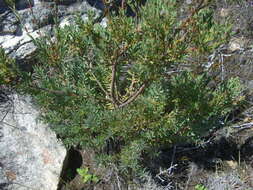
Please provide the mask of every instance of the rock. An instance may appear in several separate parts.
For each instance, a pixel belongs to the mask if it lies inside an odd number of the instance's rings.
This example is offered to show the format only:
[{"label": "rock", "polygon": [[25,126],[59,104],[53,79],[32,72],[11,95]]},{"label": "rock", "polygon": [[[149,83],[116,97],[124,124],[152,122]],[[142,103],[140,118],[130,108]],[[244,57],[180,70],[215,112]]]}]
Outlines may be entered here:
[{"label": "rock", "polygon": [[229,16],[231,10],[227,8],[222,8],[220,11],[220,15],[221,17],[225,17]]},{"label": "rock", "polygon": [[186,4],[191,4],[192,2],[192,0],[186,0]]},{"label": "rock", "polygon": [[8,7],[4,1],[5,0],[0,0],[0,14],[1,14],[9,9],[8,8]]},{"label": "rock", "polygon": [[[55,2],[57,2],[57,4],[65,5],[69,5],[77,2],[84,1],[82,0],[59,0]],[[40,0],[42,1],[49,2],[53,2],[56,0]]]},{"label": "rock", "polygon": [[15,7],[15,9],[20,10],[28,8],[33,6],[34,4],[34,0],[14,0],[15,3],[13,4],[9,3],[5,3],[8,1],[4,0],[0,0],[0,14],[1,14],[6,11],[9,10],[11,10],[9,9]]},{"label": "rock", "polygon": [[247,44],[249,40],[248,40],[243,37],[238,38],[234,37],[230,40],[228,49],[231,51],[241,50],[242,48],[246,47],[246,43]]},{"label": "rock", "polygon": [[103,10],[105,7],[102,0],[87,0],[88,3],[92,6],[96,7],[98,9]]},{"label": "rock", "polygon": [[4,0],[0,0],[0,46],[4,49],[7,54],[19,62],[26,60],[27,63],[29,63],[30,55],[35,52],[36,48],[32,41],[32,38],[36,39],[37,38],[46,35],[53,36],[53,28],[57,17],[57,19],[60,25],[64,25],[73,21],[74,15],[78,12],[81,16],[81,17],[86,19],[88,11],[91,10],[95,11],[97,15],[101,12],[96,9],[91,7],[87,1],[81,0],[61,0],[57,1],[53,0],[19,0],[15,1],[15,6],[17,10],[15,12],[11,11],[5,3]]},{"label": "rock", "polygon": [[34,6],[34,0],[16,0],[15,7],[17,10],[21,10],[26,9],[30,7]]},{"label": "rock", "polygon": [[224,165],[232,169],[236,169],[238,167],[238,163],[236,161],[232,160],[225,160],[223,163]]},{"label": "rock", "polygon": [[29,97],[20,96],[15,94],[16,95],[9,95],[4,98],[0,97],[0,166],[0,189],[9,190],[25,190],[29,189],[44,190],[55,190],[57,189],[60,176],[66,154],[66,150],[60,141],[58,141],[55,134],[51,131],[49,127],[38,120],[39,111],[33,106]]}]

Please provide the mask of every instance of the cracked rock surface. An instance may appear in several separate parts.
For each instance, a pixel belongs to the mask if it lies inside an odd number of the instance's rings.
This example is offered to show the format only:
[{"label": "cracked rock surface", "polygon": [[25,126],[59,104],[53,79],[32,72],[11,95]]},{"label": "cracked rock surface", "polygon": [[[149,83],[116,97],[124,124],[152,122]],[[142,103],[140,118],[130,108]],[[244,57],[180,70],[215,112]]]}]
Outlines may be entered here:
[{"label": "cracked rock surface", "polygon": [[66,150],[60,141],[57,140],[55,133],[51,131],[49,127],[41,122],[37,118],[39,113],[35,107],[33,106],[29,97],[19,96],[15,94],[6,96],[5,98],[3,94],[0,98],[0,167],[0,190],[26,190],[30,189],[43,190],[56,190],[57,188],[64,161],[66,154]]},{"label": "cracked rock surface", "polygon": [[[60,23],[60,27],[73,21],[74,15],[78,12],[82,18],[86,19],[89,10],[94,10],[98,15],[100,11],[90,6],[89,1],[81,0],[62,0],[56,4],[54,0],[17,0],[15,6],[16,10],[12,11],[4,1],[5,0],[0,0],[0,46],[4,49],[6,53],[19,62],[29,59],[30,55],[35,52],[36,48],[32,41],[32,38],[37,38],[43,35],[47,34],[51,36],[53,35],[53,27],[55,23],[55,18],[57,17]],[[93,5],[95,1],[93,1]]]}]

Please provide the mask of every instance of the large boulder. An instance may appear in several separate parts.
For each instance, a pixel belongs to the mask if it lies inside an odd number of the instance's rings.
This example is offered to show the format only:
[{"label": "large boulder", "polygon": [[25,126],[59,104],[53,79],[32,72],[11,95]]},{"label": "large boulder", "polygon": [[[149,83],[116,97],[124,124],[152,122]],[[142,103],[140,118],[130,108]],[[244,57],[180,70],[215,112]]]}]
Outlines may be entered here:
[{"label": "large boulder", "polygon": [[26,190],[30,189],[43,190],[57,190],[58,184],[59,182],[64,160],[66,155],[66,150],[60,141],[57,140],[55,133],[51,131],[49,127],[38,120],[39,111],[33,106],[29,97],[14,95],[4,95],[3,92],[0,96],[0,173],[0,190]]}]

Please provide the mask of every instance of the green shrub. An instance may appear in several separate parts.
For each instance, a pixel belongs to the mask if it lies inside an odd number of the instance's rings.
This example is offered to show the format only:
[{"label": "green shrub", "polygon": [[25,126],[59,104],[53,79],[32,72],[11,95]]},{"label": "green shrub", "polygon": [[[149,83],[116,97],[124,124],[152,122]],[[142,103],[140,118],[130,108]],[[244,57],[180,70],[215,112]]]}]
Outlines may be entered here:
[{"label": "green shrub", "polygon": [[87,167],[83,168],[79,168],[78,167],[77,172],[82,178],[83,183],[87,183],[92,182],[97,183],[99,180],[97,176],[93,174],[90,174],[89,172],[89,168]]},{"label": "green shrub", "polygon": [[15,67],[14,60],[10,58],[5,54],[4,49],[0,47],[0,85],[4,85],[2,84],[8,85],[12,83],[16,77],[16,71]]},{"label": "green shrub", "polygon": [[203,185],[199,184],[195,186],[195,190],[209,190]]},{"label": "green shrub", "polygon": [[[181,14],[179,5],[173,0],[151,0],[144,6],[139,8],[138,17],[127,17],[122,9],[117,16],[113,14],[108,15],[108,27],[103,27],[93,21],[92,14],[86,23],[77,17],[76,23],[63,29],[57,28],[55,41],[47,37],[34,41],[38,48],[38,58],[39,62],[34,68],[34,74],[26,74],[23,82],[22,90],[33,95],[43,112],[43,117],[63,140],[66,146],[79,146],[93,148],[99,155],[107,153],[107,159],[120,165],[122,171],[133,174],[141,168],[138,164],[142,157],[142,153],[148,153],[158,147],[170,145],[183,140],[196,142],[200,137],[221,120],[235,107],[234,103],[238,102],[241,88],[237,80],[233,79],[214,89],[208,87],[208,80],[206,75],[198,75],[193,72],[185,72],[174,77],[171,73],[179,73],[187,64],[186,58],[193,57],[203,57],[222,43],[226,42],[229,32],[229,25],[221,25],[213,21],[211,8],[204,4],[194,7],[190,7],[187,18],[179,19]],[[201,68],[204,62],[199,62],[194,65],[188,65],[187,69]]]},{"label": "green shrub", "polygon": [[215,88],[208,87],[208,85],[212,78],[206,76],[205,74],[197,76],[188,72],[183,72],[183,73],[171,79],[168,85],[164,87],[166,90],[167,103],[166,105],[168,113],[166,122],[174,128],[170,130],[173,131],[173,136],[177,138],[177,136],[183,137],[182,141],[184,142],[188,140],[198,140],[201,135],[207,134],[214,127],[222,126],[221,125],[227,115],[232,112],[244,98],[242,95],[243,88],[238,78],[232,78],[220,84]]}]

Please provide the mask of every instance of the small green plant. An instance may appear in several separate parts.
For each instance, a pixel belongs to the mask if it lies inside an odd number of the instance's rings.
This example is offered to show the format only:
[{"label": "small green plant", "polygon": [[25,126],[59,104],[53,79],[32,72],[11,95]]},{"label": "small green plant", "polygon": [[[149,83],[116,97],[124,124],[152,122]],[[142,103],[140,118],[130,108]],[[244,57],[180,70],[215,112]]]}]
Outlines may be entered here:
[{"label": "small green plant", "polygon": [[195,190],[208,190],[205,186],[201,184],[198,184],[195,186]]},{"label": "small green plant", "polygon": [[83,168],[79,168],[78,167],[77,172],[82,178],[83,183],[91,183],[89,182],[93,183],[97,183],[99,180],[98,176],[94,175],[95,174],[90,174],[89,172],[89,168],[87,167]]},{"label": "small green plant", "polygon": [[14,60],[8,57],[4,51],[4,49],[0,47],[0,85],[6,84],[5,85],[11,84],[16,77],[16,74]]}]

